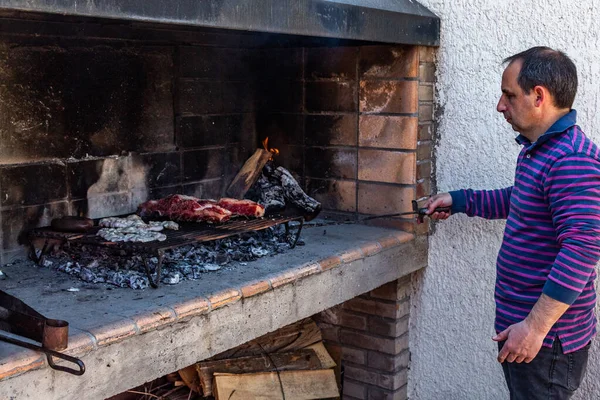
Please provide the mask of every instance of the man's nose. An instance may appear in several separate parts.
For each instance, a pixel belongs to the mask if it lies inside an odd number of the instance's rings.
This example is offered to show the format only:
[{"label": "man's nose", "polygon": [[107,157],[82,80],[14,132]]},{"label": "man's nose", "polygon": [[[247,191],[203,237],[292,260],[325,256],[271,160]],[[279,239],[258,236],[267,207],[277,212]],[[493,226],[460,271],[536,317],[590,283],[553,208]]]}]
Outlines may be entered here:
[{"label": "man's nose", "polygon": [[506,111],[506,107],[504,103],[502,98],[499,99],[497,106],[497,111],[502,113],[502,112]]}]

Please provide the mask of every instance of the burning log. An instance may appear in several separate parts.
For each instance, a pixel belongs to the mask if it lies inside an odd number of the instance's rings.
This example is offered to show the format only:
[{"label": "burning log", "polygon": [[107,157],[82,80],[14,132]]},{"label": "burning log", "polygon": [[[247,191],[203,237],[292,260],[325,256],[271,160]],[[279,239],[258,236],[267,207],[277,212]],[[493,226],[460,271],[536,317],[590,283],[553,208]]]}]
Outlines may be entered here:
[{"label": "burning log", "polygon": [[307,220],[312,219],[317,216],[321,209],[321,204],[316,200],[307,195],[303,190],[300,185],[289,171],[283,167],[275,167],[273,163],[269,162],[265,166],[260,177],[251,192],[257,202],[265,206],[267,213],[271,213],[285,209],[287,205],[291,205],[296,208],[303,211]]},{"label": "burning log", "polygon": [[306,194],[291,173],[283,167],[274,167],[273,156],[279,155],[279,150],[275,148],[268,148],[268,137],[262,142],[265,149],[257,149],[253,155],[246,161],[226,191],[227,195],[234,198],[241,199],[245,196],[263,205],[269,214],[284,210],[288,204],[303,211],[306,219],[310,220],[316,217],[321,209],[321,204]]},{"label": "burning log", "polygon": [[321,204],[309,196],[305,193],[289,171],[280,166],[274,171],[272,176],[280,180],[286,200],[297,207],[307,212],[309,215],[314,216],[320,212],[321,208]]},{"label": "burning log", "polygon": [[257,149],[253,155],[246,161],[231,183],[226,192],[226,194],[230,197],[242,200],[250,188],[254,185],[261,174],[262,169],[272,156],[272,153],[264,149]]}]

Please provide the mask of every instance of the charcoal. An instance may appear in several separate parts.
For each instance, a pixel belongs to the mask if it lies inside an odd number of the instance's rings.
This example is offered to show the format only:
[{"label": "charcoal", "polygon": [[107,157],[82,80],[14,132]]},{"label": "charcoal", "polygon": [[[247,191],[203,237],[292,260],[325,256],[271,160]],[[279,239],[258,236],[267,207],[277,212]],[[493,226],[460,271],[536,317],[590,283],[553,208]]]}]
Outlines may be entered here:
[{"label": "charcoal", "polygon": [[[279,225],[261,231],[245,233],[234,237],[172,249],[165,252],[162,269],[161,283],[173,285],[186,280],[202,279],[206,274],[219,273],[228,265],[227,269],[247,266],[249,262],[271,255],[283,253],[290,248],[284,227]],[[138,254],[131,255],[115,253],[104,247],[82,246],[75,246],[47,256],[44,267],[71,275],[89,284],[108,284],[118,287],[142,290],[150,287],[142,256]],[[159,259],[155,257],[149,257],[147,261],[151,271],[155,269]],[[156,280],[156,274],[152,277]]]}]

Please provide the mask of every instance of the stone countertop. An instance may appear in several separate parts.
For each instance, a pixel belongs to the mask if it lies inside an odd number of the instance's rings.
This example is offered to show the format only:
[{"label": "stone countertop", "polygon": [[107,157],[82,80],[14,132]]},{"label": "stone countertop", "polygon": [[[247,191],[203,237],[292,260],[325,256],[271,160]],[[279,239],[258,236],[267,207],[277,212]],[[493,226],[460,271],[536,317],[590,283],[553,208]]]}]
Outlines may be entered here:
[{"label": "stone countertop", "polygon": [[[0,282],[0,288],[23,301],[48,318],[67,320],[70,324],[69,347],[64,353],[79,357],[87,364],[86,359],[106,346],[117,346],[122,343],[133,343],[136,336],[186,323],[199,316],[205,316],[239,302],[243,302],[316,275],[323,275],[318,281],[325,282],[325,273],[404,245],[415,242],[415,236],[409,233],[364,225],[340,225],[324,227],[305,228],[302,235],[306,244],[276,255],[261,258],[253,262],[204,274],[199,280],[181,282],[175,285],[162,285],[157,289],[136,290],[100,284],[87,284],[63,273],[36,266],[33,262],[23,262],[16,265],[2,267],[9,279]],[[43,354],[6,343],[0,342],[0,381],[12,381],[14,377],[34,370],[49,369]],[[418,260],[390,260],[386,261],[408,264],[405,269],[409,273],[425,265],[420,255]],[[374,288],[366,285],[362,288],[360,279],[354,283],[348,299]],[[393,277],[407,274],[393,272],[378,273],[385,282],[373,282],[371,286],[385,283]],[[210,356],[226,349],[216,345],[201,354]],[[88,367],[85,375],[71,379],[85,379],[96,372]],[[339,304],[339,298],[334,305],[323,302],[323,309]],[[80,288],[78,292],[66,291],[72,287]],[[68,373],[51,371],[52,376]],[[420,246],[414,254],[423,253]],[[139,383],[135,380],[129,388]],[[337,283],[327,281],[334,287]],[[299,307],[290,303],[289,307]]]}]

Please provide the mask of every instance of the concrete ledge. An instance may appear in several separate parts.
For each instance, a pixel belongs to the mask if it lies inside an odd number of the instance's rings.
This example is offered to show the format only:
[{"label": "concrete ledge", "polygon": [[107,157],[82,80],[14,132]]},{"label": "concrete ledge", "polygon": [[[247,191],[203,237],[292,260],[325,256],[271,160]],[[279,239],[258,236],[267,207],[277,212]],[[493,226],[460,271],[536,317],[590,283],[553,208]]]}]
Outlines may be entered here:
[{"label": "concrete ledge", "polygon": [[[307,249],[292,251],[252,263],[261,266],[261,273],[245,278],[235,271],[213,278],[202,287],[196,281],[142,292],[115,288],[106,299],[64,305],[60,308],[43,306],[48,300],[36,303],[25,286],[8,291],[49,317],[67,319],[73,327],[67,353],[82,358],[86,365],[86,375],[78,377],[50,369],[40,354],[0,342],[0,398],[37,398],[42,392],[45,399],[77,399],[86,392],[86,399],[103,399],[158,377],[182,368],[341,303],[426,266],[426,238],[415,238],[412,234],[358,225],[328,229],[328,240],[317,243],[320,234],[314,230],[305,236]],[[58,302],[64,302],[68,295],[61,291],[51,296]]]}]

